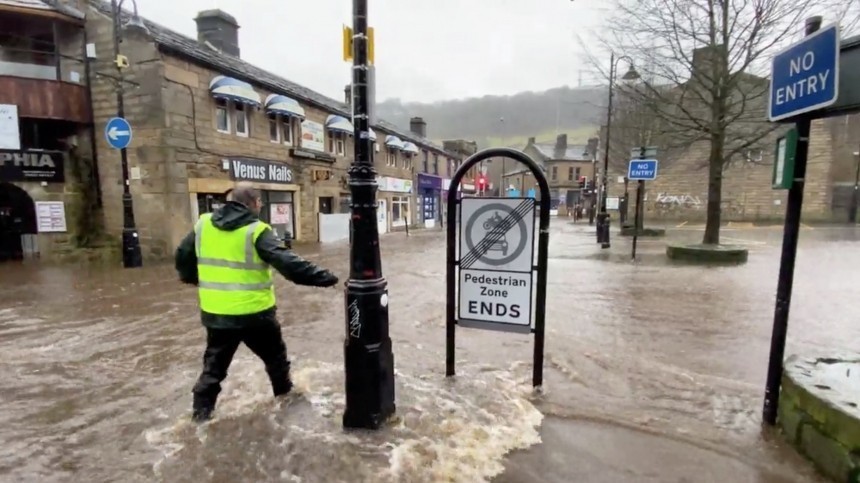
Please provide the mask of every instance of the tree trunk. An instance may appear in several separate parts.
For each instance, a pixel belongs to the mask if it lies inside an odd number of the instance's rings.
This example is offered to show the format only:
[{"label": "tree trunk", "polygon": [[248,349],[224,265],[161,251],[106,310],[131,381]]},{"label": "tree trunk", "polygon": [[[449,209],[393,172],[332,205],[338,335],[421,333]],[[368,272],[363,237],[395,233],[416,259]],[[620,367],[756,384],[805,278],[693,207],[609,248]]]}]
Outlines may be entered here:
[{"label": "tree trunk", "polygon": [[723,167],[723,153],[725,137],[724,133],[712,135],[711,142],[709,160],[709,175],[706,226],[703,239],[703,244],[718,245],[720,241],[721,209],[721,194]]}]

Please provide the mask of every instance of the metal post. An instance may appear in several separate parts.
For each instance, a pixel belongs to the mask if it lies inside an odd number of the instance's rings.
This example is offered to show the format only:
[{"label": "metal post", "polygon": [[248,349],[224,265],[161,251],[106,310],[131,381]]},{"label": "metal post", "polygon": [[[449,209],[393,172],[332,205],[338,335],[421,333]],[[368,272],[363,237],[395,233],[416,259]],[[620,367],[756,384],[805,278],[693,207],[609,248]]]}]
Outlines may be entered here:
[{"label": "metal post", "polygon": [[601,248],[610,248],[610,244],[608,224],[607,201],[607,183],[610,141],[612,113],[613,88],[615,73],[615,57],[613,51],[610,60],[610,68],[608,94],[607,114],[606,137],[606,146],[604,150],[604,158],[602,178],[602,185],[600,201],[600,211],[597,216],[597,234],[598,242],[601,243]]},{"label": "metal post", "polygon": [[632,259],[635,260],[636,256],[637,243],[639,231],[640,215],[640,208],[642,201],[642,197],[644,190],[644,180],[639,180],[637,184],[634,223],[634,230],[632,246]]},{"label": "metal post", "polygon": [[373,166],[373,151],[369,133],[367,0],[353,0],[353,68],[354,160],[348,171],[351,197],[352,242],[350,248],[350,272],[345,291],[346,332],[344,345],[346,405],[343,416],[343,426],[349,428],[377,429],[395,411],[394,394],[394,361],[388,323],[388,302],[387,283],[382,273],[377,222],[376,172]]},{"label": "metal post", "polygon": [[[794,270],[799,233],[809,142],[811,118],[802,116],[795,125],[798,133],[794,170],[794,179],[788,194],[781,261],[777,291],[770,354],[763,410],[763,419],[768,425],[776,424],[783,367],[783,362],[793,282]],[[820,29],[822,17],[816,16],[806,20],[805,32],[807,36]]]},{"label": "metal post", "polygon": [[852,204],[849,211],[849,223],[856,223],[857,219],[858,203],[860,203],[860,149],[857,153],[857,164],[855,176],[855,183],[853,188],[852,199]]},{"label": "metal post", "polygon": [[[122,250],[123,264],[124,268],[134,268],[142,266],[142,256],[139,237],[135,222],[132,197],[130,191],[128,160],[126,147],[120,150],[123,188],[122,202],[123,210]],[[116,0],[112,0],[114,59],[117,71],[117,117],[124,118],[124,84],[122,68],[116,60],[120,54],[121,16],[120,8]]]}]

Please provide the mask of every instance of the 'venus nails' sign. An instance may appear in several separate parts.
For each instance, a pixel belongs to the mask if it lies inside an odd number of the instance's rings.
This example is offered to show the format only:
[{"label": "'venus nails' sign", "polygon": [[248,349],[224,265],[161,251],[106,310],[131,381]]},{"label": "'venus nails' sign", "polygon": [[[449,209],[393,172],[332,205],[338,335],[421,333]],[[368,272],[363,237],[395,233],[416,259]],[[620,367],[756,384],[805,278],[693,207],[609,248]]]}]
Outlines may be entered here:
[{"label": "'venus nails' sign", "polygon": [[259,160],[238,158],[229,158],[231,178],[238,181],[250,181],[272,183],[290,184],[294,180],[292,168],[282,163]]}]

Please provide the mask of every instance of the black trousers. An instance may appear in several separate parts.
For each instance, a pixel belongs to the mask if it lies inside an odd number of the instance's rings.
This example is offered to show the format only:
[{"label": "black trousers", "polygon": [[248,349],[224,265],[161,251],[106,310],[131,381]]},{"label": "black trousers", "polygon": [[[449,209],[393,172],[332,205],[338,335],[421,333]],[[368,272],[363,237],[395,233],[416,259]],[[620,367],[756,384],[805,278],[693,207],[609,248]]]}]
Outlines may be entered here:
[{"label": "black trousers", "polygon": [[267,317],[252,326],[234,329],[219,329],[207,328],[207,344],[203,358],[203,370],[193,389],[194,399],[193,405],[195,413],[211,413],[221,390],[221,382],[226,378],[228,370],[239,344],[243,343],[264,362],[275,396],[286,394],[292,389],[290,378],[290,364],[287,358],[286,346],[277,319]]}]

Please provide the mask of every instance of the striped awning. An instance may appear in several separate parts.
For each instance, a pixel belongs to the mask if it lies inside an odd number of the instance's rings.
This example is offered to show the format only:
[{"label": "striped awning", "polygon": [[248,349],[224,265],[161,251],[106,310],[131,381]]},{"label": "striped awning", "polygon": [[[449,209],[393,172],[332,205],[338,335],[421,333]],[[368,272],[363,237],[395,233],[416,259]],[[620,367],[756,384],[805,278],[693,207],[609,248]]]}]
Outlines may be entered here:
[{"label": "striped awning", "polygon": [[414,143],[410,142],[405,142],[404,141],[402,150],[406,153],[416,154],[420,153],[418,148]]},{"label": "striped awning", "polygon": [[305,111],[297,101],[284,95],[280,95],[272,94],[267,97],[265,104],[265,108],[268,113],[304,119],[305,115]]},{"label": "striped awning", "polygon": [[391,135],[386,136],[385,145],[388,147],[395,149],[402,150],[404,149],[404,145],[400,138],[397,137],[397,136]]},{"label": "striped awning", "polygon": [[352,123],[344,117],[335,115],[329,115],[326,120],[325,125],[326,129],[334,131],[342,132],[348,134],[354,134],[354,127]]},{"label": "striped awning", "polygon": [[209,87],[210,93],[214,98],[227,100],[255,106],[261,106],[260,96],[250,84],[228,76],[219,75],[212,79]]}]

